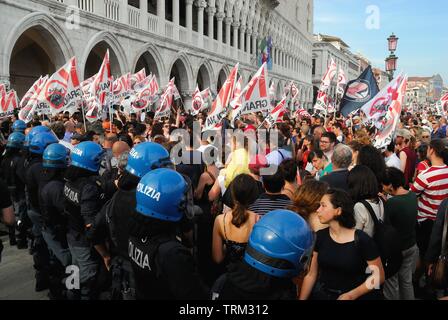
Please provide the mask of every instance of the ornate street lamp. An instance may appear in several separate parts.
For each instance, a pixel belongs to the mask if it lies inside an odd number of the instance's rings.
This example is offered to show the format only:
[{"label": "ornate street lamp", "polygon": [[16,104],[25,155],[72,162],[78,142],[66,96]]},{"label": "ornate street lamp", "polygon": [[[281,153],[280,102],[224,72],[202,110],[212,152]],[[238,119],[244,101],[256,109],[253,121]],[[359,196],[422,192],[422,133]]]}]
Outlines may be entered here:
[{"label": "ornate street lamp", "polygon": [[392,33],[392,35],[387,39],[388,41],[388,46],[389,50],[392,54],[396,51],[399,38],[397,37]]},{"label": "ornate street lamp", "polygon": [[389,58],[388,56],[385,61],[386,63],[386,71],[389,75],[389,81],[392,81],[395,72],[397,68],[397,63],[398,57],[394,54],[397,48],[397,46],[399,38],[397,37],[392,33],[392,35],[387,39],[388,41],[388,48],[390,52]]}]

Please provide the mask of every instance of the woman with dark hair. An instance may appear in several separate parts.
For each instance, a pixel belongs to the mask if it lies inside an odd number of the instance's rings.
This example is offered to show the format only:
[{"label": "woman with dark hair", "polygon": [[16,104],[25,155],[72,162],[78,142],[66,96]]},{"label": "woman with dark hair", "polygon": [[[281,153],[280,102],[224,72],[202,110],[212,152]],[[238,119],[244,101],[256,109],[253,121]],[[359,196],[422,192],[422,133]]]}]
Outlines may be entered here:
[{"label": "woman with dark hair", "polygon": [[228,263],[242,258],[253,226],[258,221],[258,215],[253,212],[248,210],[249,205],[253,203],[254,199],[258,196],[258,186],[254,178],[246,174],[241,174],[235,178],[231,189],[234,206],[232,210],[217,217],[214,223],[212,247],[212,257],[215,262],[219,264],[223,262]]},{"label": "woman with dark hair", "polygon": [[[342,190],[329,189],[321,200],[317,212],[319,220],[322,224],[328,224],[329,228],[316,232],[316,242],[309,271],[304,280],[300,296],[301,300],[311,299],[320,300],[334,300],[381,299],[381,295],[379,290],[374,289],[373,282],[378,288],[384,281],[384,270],[378,250],[373,240],[363,232],[355,229],[355,221],[353,209],[353,203],[348,193]],[[365,272],[368,265],[373,272],[370,276]]]},{"label": "woman with dark hair", "polygon": [[306,135],[301,142],[301,145],[299,145],[297,155],[298,162],[299,160],[302,165],[302,169],[307,171],[307,166],[309,162],[308,157],[310,153],[314,148],[314,139],[312,135]]},{"label": "woman with dark hair", "polygon": [[320,201],[328,189],[328,184],[314,180],[315,179],[311,179],[304,182],[296,191],[293,197],[293,204],[289,209],[296,212],[304,218],[309,224],[311,228],[314,232],[324,229],[329,226],[321,224],[317,216],[317,212],[316,212],[320,205]]},{"label": "woman with dark hair", "polygon": [[354,140],[346,144],[351,148],[352,152],[352,163],[349,169],[351,169],[355,166],[357,165],[358,157],[360,149],[364,146],[364,145],[359,142],[355,140]]},{"label": "woman with dark hair", "polygon": [[378,195],[378,187],[376,178],[371,169],[363,165],[358,165],[351,170],[348,176],[348,180],[349,192],[355,204],[354,209],[354,214],[356,222],[356,228],[363,231],[372,237],[374,233],[374,222],[371,217],[368,209],[363,202],[366,201],[366,205],[370,205],[379,220],[384,220],[384,205]]},{"label": "woman with dark hair", "polygon": [[367,145],[360,148],[357,160],[357,165],[362,165],[366,166],[371,169],[376,177],[378,189],[377,191],[382,192],[382,183],[385,172],[386,166],[384,158],[381,153],[378,149],[371,145]]}]

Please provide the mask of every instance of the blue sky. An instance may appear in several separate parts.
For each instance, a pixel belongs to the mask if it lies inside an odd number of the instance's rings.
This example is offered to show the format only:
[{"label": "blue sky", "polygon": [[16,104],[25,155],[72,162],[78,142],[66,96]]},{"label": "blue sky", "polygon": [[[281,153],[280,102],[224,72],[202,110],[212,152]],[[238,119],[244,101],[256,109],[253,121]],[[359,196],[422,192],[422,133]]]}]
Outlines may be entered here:
[{"label": "blue sky", "polygon": [[[387,38],[393,32],[399,37],[398,48],[395,54],[399,57],[398,68],[410,76],[429,76],[439,73],[444,80],[445,85],[448,85],[448,18],[446,14],[448,10],[448,0],[369,0],[314,0],[315,11],[314,28],[314,33],[321,33],[341,37],[350,47],[351,51],[355,53],[360,52],[370,60],[374,66],[384,68],[384,60],[389,53],[387,49]],[[371,16],[379,16],[379,28],[366,28],[366,22]],[[366,13],[370,6],[376,6],[373,11]],[[380,14],[375,15],[374,11]]]}]

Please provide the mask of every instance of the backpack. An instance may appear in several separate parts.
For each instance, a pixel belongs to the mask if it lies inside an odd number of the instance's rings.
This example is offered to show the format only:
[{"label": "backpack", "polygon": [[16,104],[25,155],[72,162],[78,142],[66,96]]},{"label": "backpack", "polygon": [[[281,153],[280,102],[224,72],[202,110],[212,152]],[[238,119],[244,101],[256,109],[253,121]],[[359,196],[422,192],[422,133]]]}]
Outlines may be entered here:
[{"label": "backpack", "polygon": [[374,233],[373,238],[379,250],[385,273],[386,280],[387,279],[395,275],[399,270],[403,260],[401,248],[401,240],[399,235],[395,228],[390,223],[385,215],[384,222],[379,220],[370,204],[364,200],[360,201],[367,209],[374,223]]}]

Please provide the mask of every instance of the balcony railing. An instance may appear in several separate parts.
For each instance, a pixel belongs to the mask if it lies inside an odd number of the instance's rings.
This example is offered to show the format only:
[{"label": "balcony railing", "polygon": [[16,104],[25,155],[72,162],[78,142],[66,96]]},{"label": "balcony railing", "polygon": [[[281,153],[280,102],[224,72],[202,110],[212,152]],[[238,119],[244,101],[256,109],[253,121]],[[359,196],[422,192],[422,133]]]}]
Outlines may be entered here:
[{"label": "balcony railing", "polygon": [[53,1],[70,5],[75,5],[82,10],[91,13],[103,16],[111,20],[130,25],[135,28],[140,29],[158,35],[163,35],[172,40],[176,41],[212,52],[236,59],[243,63],[252,64],[252,56],[248,53],[204,35],[200,36],[197,32],[175,24],[150,13],[146,13],[141,9],[128,5],[127,1],[119,0],[55,0]]}]

